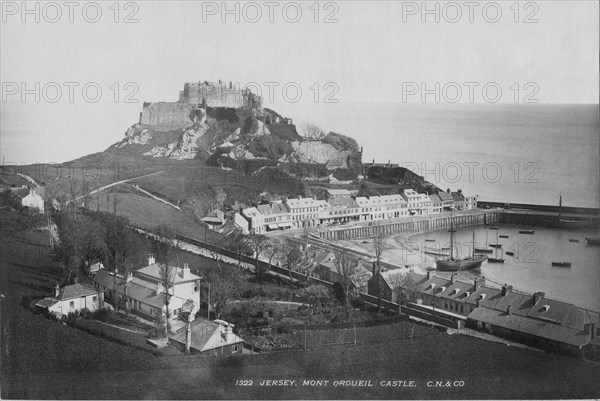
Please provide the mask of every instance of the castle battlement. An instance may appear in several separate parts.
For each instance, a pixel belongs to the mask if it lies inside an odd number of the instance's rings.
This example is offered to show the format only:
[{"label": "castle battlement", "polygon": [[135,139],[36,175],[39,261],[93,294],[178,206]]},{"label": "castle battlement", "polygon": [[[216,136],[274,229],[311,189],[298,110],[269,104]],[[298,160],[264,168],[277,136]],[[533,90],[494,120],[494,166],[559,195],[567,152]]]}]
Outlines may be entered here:
[{"label": "castle battlement", "polygon": [[190,82],[185,83],[184,90],[179,92],[179,103],[185,103],[195,105],[204,108],[209,107],[216,108],[220,107],[233,108],[245,107],[262,108],[262,100],[260,96],[254,94],[248,89],[243,89],[238,86],[233,84],[231,81],[227,84],[219,80],[218,83],[206,81]]}]

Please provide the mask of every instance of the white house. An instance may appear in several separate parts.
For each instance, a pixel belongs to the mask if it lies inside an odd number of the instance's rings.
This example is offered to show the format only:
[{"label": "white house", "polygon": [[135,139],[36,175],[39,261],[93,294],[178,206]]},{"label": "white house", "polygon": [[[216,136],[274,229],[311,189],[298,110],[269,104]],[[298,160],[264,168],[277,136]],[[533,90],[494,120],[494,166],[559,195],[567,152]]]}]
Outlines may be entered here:
[{"label": "white house", "polygon": [[47,308],[50,312],[59,316],[66,315],[71,312],[80,311],[85,308],[91,311],[97,310],[103,307],[104,298],[103,293],[92,286],[87,284],[80,284],[79,283],[59,288],[57,284],[54,297],[45,298],[35,304],[40,308]]},{"label": "white house", "polygon": [[14,192],[14,195],[18,197],[21,201],[22,207],[27,207],[31,210],[37,210],[40,214],[44,214],[44,199],[39,194],[34,191],[34,189],[25,187]]},{"label": "white house", "polygon": [[184,263],[183,268],[173,266],[169,266],[165,269],[161,264],[155,262],[154,258],[150,254],[148,266],[133,272],[126,277],[101,269],[91,276],[97,290],[105,291],[107,299],[115,300],[115,296],[124,297],[130,309],[153,318],[165,313],[165,297],[168,291],[164,287],[163,272],[168,272],[168,279],[169,309],[171,318],[178,316],[184,303],[189,300],[193,301],[196,305],[200,305],[200,277],[191,273],[188,264]]},{"label": "white house", "polygon": [[415,214],[419,214],[421,210],[421,201],[419,195],[415,190],[411,189],[404,189],[402,195],[408,204],[408,210],[411,215]]},{"label": "white house", "polygon": [[313,198],[303,198],[299,196],[296,198],[285,198],[284,203],[288,208],[292,216],[293,224],[296,228],[309,227],[316,227],[319,221],[319,208],[320,202]]},{"label": "white house", "polygon": [[241,211],[242,216],[246,218],[249,223],[249,231],[254,234],[262,234],[265,230],[264,222],[264,218],[261,212],[255,207],[249,207],[251,208],[246,208]]}]

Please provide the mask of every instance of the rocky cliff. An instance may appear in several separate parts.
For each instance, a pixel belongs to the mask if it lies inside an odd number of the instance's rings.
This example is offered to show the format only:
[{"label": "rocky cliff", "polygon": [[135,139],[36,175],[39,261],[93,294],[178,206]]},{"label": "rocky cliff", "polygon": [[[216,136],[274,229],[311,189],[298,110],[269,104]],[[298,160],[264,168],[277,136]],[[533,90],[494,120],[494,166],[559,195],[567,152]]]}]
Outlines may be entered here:
[{"label": "rocky cliff", "polygon": [[124,140],[108,148],[110,152],[156,158],[168,158],[177,160],[194,159],[206,160],[216,164],[223,164],[223,159],[240,160],[262,159],[282,163],[305,163],[326,165],[329,170],[353,168],[360,171],[361,154],[355,141],[342,135],[331,133],[318,140],[306,140],[298,134],[295,125],[291,124],[291,119],[283,118],[271,109],[259,110],[251,107],[231,108],[203,108],[188,103],[174,102],[160,102],[158,103],[145,103],[138,123],[127,129]]}]

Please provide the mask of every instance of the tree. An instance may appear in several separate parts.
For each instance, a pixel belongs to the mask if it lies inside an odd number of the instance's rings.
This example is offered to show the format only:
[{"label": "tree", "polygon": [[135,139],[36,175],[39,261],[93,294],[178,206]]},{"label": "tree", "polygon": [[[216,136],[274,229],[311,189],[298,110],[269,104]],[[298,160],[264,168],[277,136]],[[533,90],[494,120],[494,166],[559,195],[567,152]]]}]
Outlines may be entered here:
[{"label": "tree", "polygon": [[58,229],[59,239],[56,248],[56,252],[62,262],[63,272],[64,278],[67,283],[71,283],[74,277],[77,273],[78,269],[82,262],[82,225],[77,222],[74,216],[68,211],[64,210],[56,214],[55,221]]},{"label": "tree", "polygon": [[261,282],[262,280],[261,269],[259,265],[259,258],[262,253],[266,250],[269,245],[269,240],[265,235],[259,234],[251,234],[245,237],[245,241],[252,249],[254,253],[255,259],[255,270],[258,281]]},{"label": "tree", "polygon": [[89,268],[94,260],[105,259],[107,248],[105,241],[106,236],[105,231],[105,226],[99,221],[86,216],[81,223],[82,229],[81,245],[82,259],[86,261]]},{"label": "tree", "polygon": [[296,266],[301,262],[302,258],[302,254],[299,245],[293,242],[288,241],[285,245],[284,250],[283,250],[285,262],[289,271],[290,279],[293,279],[291,272],[296,269]]},{"label": "tree", "polygon": [[152,244],[151,248],[153,252],[155,259],[159,266],[159,272],[162,286],[165,294],[164,299],[165,316],[166,322],[164,335],[171,331],[171,327],[170,320],[171,316],[169,307],[171,294],[169,290],[173,281],[176,272],[173,263],[176,263],[179,267],[178,237],[175,230],[167,226],[162,225],[157,227],[153,231],[158,238]]},{"label": "tree", "polygon": [[336,249],[334,252],[335,257],[334,264],[341,279],[340,284],[344,293],[344,297],[347,319],[350,319],[351,315],[351,289],[353,285],[352,278],[359,270],[358,261],[354,258],[340,250]]},{"label": "tree", "polygon": [[235,252],[238,260],[238,268],[241,268],[241,257],[244,252],[247,248],[247,244],[245,236],[241,231],[236,230],[228,236],[226,240],[228,248]]},{"label": "tree", "polygon": [[302,130],[304,134],[304,137],[308,139],[321,139],[324,135],[325,134],[323,130],[316,124],[311,122],[305,122],[301,127]]},{"label": "tree", "polygon": [[224,309],[231,300],[240,294],[241,286],[245,279],[245,273],[239,269],[233,269],[228,267],[221,272],[210,272],[207,277],[207,280],[210,286],[210,290],[209,305],[214,306],[215,314],[219,319]]},{"label": "tree", "polygon": [[268,238],[265,248],[263,252],[268,259],[268,265],[267,270],[265,273],[269,272],[272,265],[274,259],[278,259],[280,257],[281,253],[282,244],[278,239],[274,238]]},{"label": "tree", "polygon": [[408,273],[403,274],[399,272],[397,272],[387,276],[387,281],[389,285],[392,290],[392,297],[391,301],[394,302],[393,295],[394,290],[397,294],[397,301],[399,305],[399,314],[401,314],[401,310],[403,301],[405,301],[404,295],[406,290],[413,286],[415,283],[412,277],[414,277]]},{"label": "tree", "polygon": [[323,285],[321,284],[312,284],[307,287],[302,289],[299,293],[300,296],[308,302],[311,309],[311,314],[314,314],[314,309],[317,302],[323,302],[327,300],[331,297],[331,290]]},{"label": "tree", "polygon": [[385,235],[383,231],[379,231],[375,237],[373,241],[373,249],[375,254],[376,270],[375,274],[377,275],[378,279],[378,307],[380,310],[382,306],[381,285],[382,287],[381,278],[381,260],[384,252],[388,247],[386,243],[386,239]]}]

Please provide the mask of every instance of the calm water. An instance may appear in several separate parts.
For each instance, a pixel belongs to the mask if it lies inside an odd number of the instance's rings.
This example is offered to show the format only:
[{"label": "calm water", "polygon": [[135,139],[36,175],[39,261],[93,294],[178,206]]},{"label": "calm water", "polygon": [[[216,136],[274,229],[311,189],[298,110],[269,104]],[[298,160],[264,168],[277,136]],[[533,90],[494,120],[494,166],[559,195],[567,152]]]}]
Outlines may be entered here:
[{"label": "calm water", "polygon": [[[484,247],[487,233],[488,243],[496,243],[496,234],[510,236],[506,238],[499,238],[498,242],[503,245],[502,249],[515,251],[514,256],[504,255],[505,264],[496,264],[484,262],[480,269],[460,273],[464,277],[483,276],[499,284],[508,283],[516,288],[527,292],[544,291],[548,297],[573,303],[584,308],[600,311],[600,247],[587,246],[584,237],[593,233],[582,231],[567,231],[535,227],[535,235],[518,234],[518,230],[524,230],[524,226],[499,225],[500,230],[490,230],[488,226],[475,227],[475,241],[477,247]],[[431,233],[420,234],[411,238],[420,248],[449,247],[449,234],[446,230]],[[455,245],[461,256],[470,255],[471,249],[473,227],[456,230]],[[425,266],[435,266],[434,257],[427,255],[418,257]],[[551,266],[551,261],[572,261],[572,267],[559,267]],[[435,239],[437,242],[425,242],[425,239]],[[569,239],[578,239],[580,242],[570,242]],[[450,273],[435,272],[441,275]]]},{"label": "calm water", "polygon": [[441,188],[463,189],[465,193],[478,194],[482,200],[557,205],[560,191],[566,206],[598,207],[600,201],[599,156],[600,142],[599,105],[464,105],[411,105],[398,103],[394,104],[328,105],[326,114],[314,118],[325,127],[351,136],[364,146],[363,161],[392,162],[410,168]]}]

